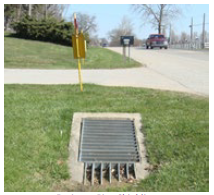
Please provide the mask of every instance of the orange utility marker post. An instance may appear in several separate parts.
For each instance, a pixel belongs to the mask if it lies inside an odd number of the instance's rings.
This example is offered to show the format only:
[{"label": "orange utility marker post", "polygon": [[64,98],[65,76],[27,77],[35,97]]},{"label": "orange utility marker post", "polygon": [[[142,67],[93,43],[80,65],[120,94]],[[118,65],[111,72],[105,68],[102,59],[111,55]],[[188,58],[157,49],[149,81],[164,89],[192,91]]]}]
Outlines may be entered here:
[{"label": "orange utility marker post", "polygon": [[76,34],[72,35],[72,43],[74,59],[78,59],[78,72],[79,76],[80,90],[83,91],[82,77],[81,72],[81,59],[85,59],[85,39],[82,31],[79,35],[78,28],[78,27],[76,19],[76,15],[74,12],[74,23],[75,33]]}]

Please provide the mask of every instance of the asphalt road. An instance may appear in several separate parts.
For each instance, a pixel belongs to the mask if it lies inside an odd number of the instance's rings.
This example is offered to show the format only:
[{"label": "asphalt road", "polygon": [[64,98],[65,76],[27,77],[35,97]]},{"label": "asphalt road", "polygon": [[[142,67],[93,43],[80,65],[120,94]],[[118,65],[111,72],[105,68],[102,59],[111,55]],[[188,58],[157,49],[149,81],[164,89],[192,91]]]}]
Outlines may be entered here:
[{"label": "asphalt road", "polygon": [[[82,70],[83,80],[84,83],[91,83],[109,86],[123,86],[142,87],[160,89],[177,91],[209,96],[209,51],[199,51],[170,50],[161,50],[157,49],[151,50],[147,50],[140,48],[131,48],[131,57],[145,65],[139,68],[106,70]],[[74,84],[78,83],[78,74],[77,70],[46,70],[24,69],[4,69],[4,84],[16,84],[14,83],[23,84]],[[122,53],[122,48],[107,48],[117,52]]]},{"label": "asphalt road", "polygon": [[[190,91],[188,92],[195,93],[205,95],[209,95],[209,51],[195,51],[185,50],[167,49],[169,50],[161,49],[163,50],[158,49],[148,50],[141,48],[131,48],[131,57],[140,62],[145,64],[150,71],[158,74],[166,79],[168,79],[172,82],[177,83],[180,87],[184,87],[186,91]],[[122,54],[122,48],[109,48],[112,50],[118,52]],[[175,87],[174,90],[178,90]]]}]

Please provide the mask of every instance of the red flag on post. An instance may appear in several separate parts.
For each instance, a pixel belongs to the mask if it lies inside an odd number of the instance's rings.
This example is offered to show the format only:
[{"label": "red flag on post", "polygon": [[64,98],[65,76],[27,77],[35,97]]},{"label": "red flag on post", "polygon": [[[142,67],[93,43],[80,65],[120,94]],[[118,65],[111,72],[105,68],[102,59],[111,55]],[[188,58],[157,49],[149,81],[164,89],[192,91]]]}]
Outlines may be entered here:
[{"label": "red flag on post", "polygon": [[78,26],[76,18],[76,14],[74,14],[74,25],[76,32],[75,32],[77,36],[78,32]]}]

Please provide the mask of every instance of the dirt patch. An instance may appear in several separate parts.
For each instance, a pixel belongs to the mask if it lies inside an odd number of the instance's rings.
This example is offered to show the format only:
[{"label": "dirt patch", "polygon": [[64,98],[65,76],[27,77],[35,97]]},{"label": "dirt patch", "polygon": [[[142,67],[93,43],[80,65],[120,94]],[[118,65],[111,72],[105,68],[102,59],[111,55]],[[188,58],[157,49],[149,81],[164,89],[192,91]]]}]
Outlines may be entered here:
[{"label": "dirt patch", "polygon": [[139,181],[133,180],[133,183],[128,182],[128,180],[125,184],[124,182],[119,182],[115,179],[113,179],[111,184],[104,182],[103,185],[96,184],[93,186],[89,185],[91,184],[84,185],[77,182],[76,182],[69,180],[65,180],[58,183],[56,183],[52,186],[51,191],[60,192],[93,192],[104,191],[108,191],[109,188],[122,188],[133,187],[137,187]]}]

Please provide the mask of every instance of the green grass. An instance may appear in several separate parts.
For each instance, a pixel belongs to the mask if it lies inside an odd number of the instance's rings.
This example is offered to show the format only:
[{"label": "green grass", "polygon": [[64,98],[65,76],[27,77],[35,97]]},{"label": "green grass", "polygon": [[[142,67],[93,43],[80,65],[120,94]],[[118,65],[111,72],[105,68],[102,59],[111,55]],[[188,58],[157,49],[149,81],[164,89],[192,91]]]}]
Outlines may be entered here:
[{"label": "green grass", "polygon": [[[44,42],[27,40],[9,37],[5,36],[4,41],[4,68],[25,68],[48,69],[77,69],[77,60],[73,59],[73,49],[70,47],[63,46],[55,44]],[[105,48],[89,48],[87,52],[87,56],[85,65],[81,68],[88,69],[99,69],[104,68],[102,69],[124,68],[137,67],[141,66],[141,64],[133,60],[123,63],[122,56],[119,54],[109,50]]]},{"label": "green grass", "polygon": [[[104,188],[100,191],[209,191],[209,100],[205,98],[176,93],[145,89],[116,87],[103,87],[95,85],[84,85],[84,92],[81,93],[78,85],[59,85],[55,86],[27,85],[5,85],[4,98],[4,191],[59,191],[74,189],[64,184],[69,179],[69,175],[67,163],[68,155],[68,148],[72,118],[74,112],[116,112],[141,113],[143,121],[143,131],[146,137],[146,144],[149,162],[154,168],[148,178],[142,181],[136,186],[124,186],[112,188]],[[63,131],[62,138],[59,131]]]},{"label": "green grass", "polygon": [[[84,92],[81,93],[78,85],[62,85],[52,86],[30,85],[5,85],[4,98],[4,191],[64,191],[74,190],[69,184],[69,175],[67,163],[68,155],[68,148],[72,118],[74,112],[116,112],[141,113],[143,122],[143,131],[146,137],[146,144],[149,162],[154,168],[147,179],[140,182],[137,186],[133,185],[124,185],[117,187],[101,187],[100,191],[209,191],[209,102],[208,98],[197,97],[179,93],[145,89],[116,87],[103,87],[95,85],[84,85]],[[63,131],[62,138],[59,131]]]}]

